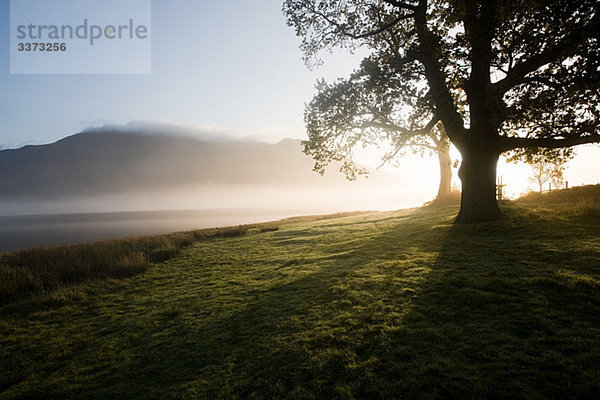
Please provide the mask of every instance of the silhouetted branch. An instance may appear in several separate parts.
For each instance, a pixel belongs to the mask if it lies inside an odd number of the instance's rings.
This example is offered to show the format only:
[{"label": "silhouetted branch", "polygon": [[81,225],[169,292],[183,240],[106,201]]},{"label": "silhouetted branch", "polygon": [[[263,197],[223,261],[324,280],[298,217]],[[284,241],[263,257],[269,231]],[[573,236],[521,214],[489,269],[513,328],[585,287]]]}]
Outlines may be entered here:
[{"label": "silhouetted branch", "polygon": [[421,135],[428,134],[433,128],[440,120],[435,114],[430,121],[421,129],[414,130],[410,130],[394,124],[390,123],[386,123],[374,121],[370,121],[364,122],[361,126],[361,128],[378,128],[398,132],[402,133],[408,137],[412,137]]},{"label": "silhouetted branch", "polygon": [[344,35],[349,37],[353,39],[360,39],[376,35],[381,33],[389,29],[394,26],[401,21],[407,19],[414,17],[414,14],[406,14],[408,15],[403,15],[386,24],[375,30],[368,32],[360,34],[352,34],[344,31]]},{"label": "silhouetted branch", "polygon": [[590,24],[583,26],[579,29],[575,29],[570,32],[559,42],[553,46],[549,46],[539,53],[517,64],[507,72],[506,76],[501,80],[492,85],[495,89],[498,96],[502,95],[515,86],[522,83],[526,83],[526,75],[537,70],[543,66],[554,61],[561,57],[567,57],[577,52],[577,46],[581,43],[581,39],[593,26],[597,26],[600,18],[597,14]]},{"label": "silhouetted branch", "polygon": [[393,0],[382,0],[386,3],[395,6],[399,8],[406,9],[413,11],[416,11],[417,7],[417,6],[404,2]]},{"label": "silhouetted branch", "polygon": [[506,151],[518,148],[561,148],[570,147],[583,144],[600,143],[600,134],[593,134],[585,136],[575,136],[562,139],[544,138],[532,138],[510,137],[501,137],[502,151]]},{"label": "silhouetted branch", "polygon": [[397,24],[401,21],[411,18],[415,17],[415,13],[402,15],[385,24],[374,30],[358,34],[348,32],[346,26],[335,21],[322,12],[317,9],[313,7],[312,12],[322,18],[328,23],[336,28],[338,32],[343,35],[352,39],[362,39],[380,34],[391,28]]}]

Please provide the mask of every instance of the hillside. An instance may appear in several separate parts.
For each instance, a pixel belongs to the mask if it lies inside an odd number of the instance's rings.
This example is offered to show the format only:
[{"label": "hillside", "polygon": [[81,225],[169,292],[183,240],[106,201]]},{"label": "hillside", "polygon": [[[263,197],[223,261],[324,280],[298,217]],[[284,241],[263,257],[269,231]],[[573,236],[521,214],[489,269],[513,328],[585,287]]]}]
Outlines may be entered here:
[{"label": "hillside", "polygon": [[72,286],[0,307],[0,399],[38,398],[209,399],[257,398],[294,399],[490,398],[501,399],[592,399],[600,395],[600,264],[600,212],[597,207],[556,205],[505,205],[503,221],[457,226],[452,224],[457,208],[449,207],[366,214],[328,220],[289,220],[267,229],[255,229],[233,237],[208,237],[195,242],[167,261],[152,264],[140,274]]},{"label": "hillside", "polygon": [[390,209],[421,204],[435,194],[436,185],[412,187],[403,184],[404,179],[372,169],[367,179],[361,177],[355,181],[349,181],[333,166],[322,176],[313,171],[313,160],[302,152],[300,140],[286,139],[274,144],[226,137],[206,136],[192,137],[192,132],[175,130],[171,127],[142,130],[135,125],[87,130],[50,144],[0,151],[0,215],[95,213],[166,210],[251,209],[278,211],[280,215],[291,215],[372,209]]},{"label": "hillside", "polygon": [[575,206],[585,204],[599,204],[600,200],[600,184],[590,185],[578,186],[567,189],[554,190],[550,192],[538,193],[540,192],[531,192],[524,196],[518,199],[519,202],[527,204],[544,203],[552,204],[569,203]]},{"label": "hillside", "polygon": [[[105,194],[166,191],[196,185],[210,186],[221,185],[236,186],[243,185],[266,186],[328,187],[346,185],[344,177],[334,171],[322,177],[312,171],[313,160],[302,153],[300,140],[286,139],[275,144],[235,140],[202,140],[166,132],[148,134],[143,132],[100,129],[76,134],[50,144],[0,151],[0,200],[17,199],[70,198]],[[392,177],[373,170],[370,181],[392,181]]]}]

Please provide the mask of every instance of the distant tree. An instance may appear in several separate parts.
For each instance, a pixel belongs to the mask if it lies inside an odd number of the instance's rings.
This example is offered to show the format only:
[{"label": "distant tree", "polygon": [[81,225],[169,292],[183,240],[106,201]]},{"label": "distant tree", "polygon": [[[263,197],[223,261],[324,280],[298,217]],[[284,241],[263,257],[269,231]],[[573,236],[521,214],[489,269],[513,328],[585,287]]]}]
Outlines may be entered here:
[{"label": "distant tree", "polygon": [[[407,90],[395,106],[407,115],[405,126],[414,131],[426,131],[432,121],[440,120],[446,134],[461,153],[462,161],[459,171],[462,187],[461,208],[456,222],[480,221],[498,218],[501,214],[496,199],[496,168],[500,153],[523,148],[565,148],[581,144],[600,142],[600,2],[596,0],[317,0],[285,0],[283,9],[289,23],[303,40],[301,46],[306,63],[315,63],[321,51],[340,47],[351,51],[359,47],[370,51],[369,58],[398,79]],[[424,111],[419,99],[428,98],[429,109]],[[382,79],[383,91],[389,85]]]},{"label": "distant tree", "polygon": [[540,194],[542,192],[544,184],[549,183],[555,188],[562,186],[564,182],[564,173],[567,162],[573,158],[575,152],[570,148],[565,148],[561,149],[528,149],[516,152],[507,160],[517,162],[524,162],[531,166],[533,176],[529,179],[538,186]]},{"label": "distant tree", "polygon": [[556,164],[551,167],[552,172],[550,180],[550,184],[551,184],[553,189],[561,189],[565,183],[564,174],[565,168],[564,166],[556,165]]},{"label": "distant tree", "polygon": [[[409,150],[422,155],[427,152],[436,153],[439,161],[440,179],[436,201],[443,201],[450,197],[452,184],[452,160],[450,154],[450,143],[442,125],[436,117],[426,123],[421,116],[431,115],[431,106],[425,93],[421,93],[417,107],[422,108],[422,113],[408,116],[402,108],[404,102],[400,100],[411,90],[393,72],[384,70],[376,60],[365,59],[358,70],[348,79],[339,79],[333,84],[328,84],[324,81],[318,81],[317,86],[318,93],[306,107],[305,120],[309,140],[303,142],[304,152],[315,159],[315,170],[322,174],[327,166],[333,161],[341,163],[340,171],[352,180],[367,171],[355,164],[353,155],[356,146],[385,146],[388,151],[383,155],[380,167],[387,163],[398,162],[398,158]],[[425,126],[425,129],[415,129],[416,126]]]}]

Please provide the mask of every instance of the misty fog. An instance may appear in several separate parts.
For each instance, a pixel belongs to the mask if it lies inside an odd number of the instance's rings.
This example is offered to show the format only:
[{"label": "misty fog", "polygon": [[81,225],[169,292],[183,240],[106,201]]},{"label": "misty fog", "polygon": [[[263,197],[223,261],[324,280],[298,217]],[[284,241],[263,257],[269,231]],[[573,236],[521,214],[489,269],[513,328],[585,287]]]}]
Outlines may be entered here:
[{"label": "misty fog", "polygon": [[402,185],[371,184],[367,178],[356,182],[348,182],[337,187],[319,188],[285,186],[198,186],[166,191],[98,195],[93,197],[47,200],[32,200],[16,202],[0,202],[2,213],[0,217],[0,251],[7,251],[30,247],[83,242],[104,239],[160,233],[268,221],[291,216],[361,210],[388,210],[420,205],[417,193],[411,198],[402,193]]},{"label": "misty fog", "polygon": [[268,143],[212,136],[203,132],[195,137],[191,131],[164,132],[165,126],[144,127],[141,132],[139,124],[120,128],[108,126],[86,130],[51,144],[0,151],[0,252],[35,246],[69,243],[265,221],[291,216],[361,210],[388,210],[420,205],[434,196],[435,184],[422,186],[408,185],[399,177],[371,169],[368,178],[360,177],[355,181],[349,181],[332,166],[323,177],[312,171],[313,160],[303,154],[300,140],[288,139],[275,143]]}]

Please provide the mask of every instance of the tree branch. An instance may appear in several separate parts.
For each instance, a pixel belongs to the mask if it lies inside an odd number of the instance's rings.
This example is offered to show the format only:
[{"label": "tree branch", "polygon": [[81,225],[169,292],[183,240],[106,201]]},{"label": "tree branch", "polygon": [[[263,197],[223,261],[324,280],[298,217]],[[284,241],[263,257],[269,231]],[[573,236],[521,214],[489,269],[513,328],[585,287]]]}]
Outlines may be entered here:
[{"label": "tree branch", "polygon": [[428,135],[434,143],[436,147],[437,148],[441,143],[441,142],[433,132],[434,131],[430,131],[428,134]]},{"label": "tree branch", "polygon": [[535,77],[526,77],[522,79],[522,83],[539,83],[551,88],[559,90],[564,88],[566,86],[563,82],[563,84],[551,81],[550,79],[538,76],[533,76]]},{"label": "tree branch", "polygon": [[510,137],[500,137],[501,148],[503,152],[506,151],[518,148],[565,148],[583,144],[600,143],[600,134],[595,133],[590,135],[569,137],[563,139],[543,138],[532,138]]},{"label": "tree branch", "polygon": [[397,146],[395,150],[392,154],[386,154],[383,158],[382,163],[378,166],[375,168],[378,170],[381,168],[391,160],[396,157],[399,152],[403,148],[406,141],[404,141],[401,145]]},{"label": "tree branch", "polygon": [[415,13],[415,25],[420,44],[417,58],[423,65],[425,69],[425,74],[441,120],[446,128],[446,133],[454,143],[459,144],[463,141],[465,135],[464,122],[462,117],[458,111],[446,82],[446,76],[439,62],[437,54],[441,54],[440,44],[433,33],[427,28],[427,0],[419,0],[419,4]]},{"label": "tree branch", "polygon": [[[361,39],[380,34],[387,30],[391,28],[401,21],[406,19],[413,18],[415,14],[405,14],[407,15],[402,15],[390,22],[382,26],[375,30],[367,32],[360,34],[354,34],[347,32],[343,31],[344,35],[353,39]],[[342,26],[337,24],[335,25],[338,26],[342,29],[346,29]]]},{"label": "tree branch", "polygon": [[575,53],[579,44],[588,31],[598,26],[599,15],[595,15],[591,23],[570,31],[560,42],[521,62],[516,64],[513,68],[509,70],[505,77],[491,86],[495,89],[497,95],[501,96],[509,90],[519,84],[526,82],[525,77],[528,74],[555,60],[559,57],[567,57]]},{"label": "tree branch", "polygon": [[415,143],[410,145],[412,147],[421,147],[429,150],[436,151],[439,149],[435,146],[424,143]]},{"label": "tree branch", "polygon": [[359,128],[377,128],[390,130],[402,133],[409,137],[419,136],[420,135],[428,134],[433,128],[440,120],[435,114],[430,121],[421,129],[413,130],[409,130],[394,124],[390,124],[374,121],[368,121],[362,124]]},{"label": "tree branch", "polygon": [[322,18],[329,24],[335,27],[339,33],[345,36],[355,40],[362,39],[380,34],[387,30],[391,28],[401,21],[407,19],[412,18],[416,15],[414,13],[410,14],[401,15],[398,17],[374,30],[358,34],[348,32],[345,25],[339,23],[332,19],[324,13],[320,11],[313,6],[311,10],[314,14]]},{"label": "tree branch", "polygon": [[416,11],[417,7],[417,6],[409,4],[404,2],[393,0],[382,0],[386,3],[395,6],[399,8],[406,9],[413,11]]}]

